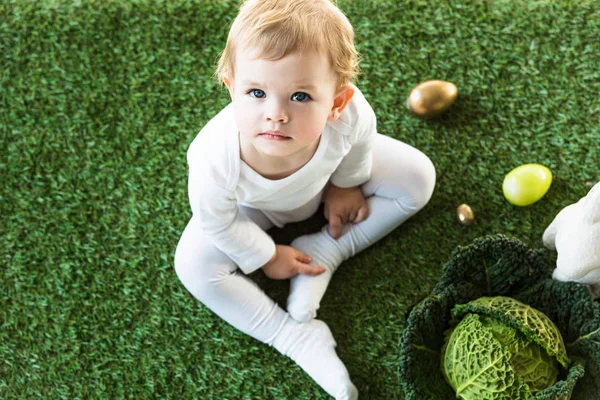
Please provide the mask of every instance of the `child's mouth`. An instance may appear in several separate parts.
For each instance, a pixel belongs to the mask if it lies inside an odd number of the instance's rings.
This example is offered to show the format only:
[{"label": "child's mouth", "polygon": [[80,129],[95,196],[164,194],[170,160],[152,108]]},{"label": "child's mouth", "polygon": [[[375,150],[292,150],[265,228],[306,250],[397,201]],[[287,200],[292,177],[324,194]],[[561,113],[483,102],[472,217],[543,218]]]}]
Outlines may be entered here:
[{"label": "child's mouth", "polygon": [[283,135],[279,132],[274,132],[268,131],[270,132],[265,132],[258,135],[268,140],[280,140],[278,141],[286,140],[290,140],[291,138],[287,136]]}]

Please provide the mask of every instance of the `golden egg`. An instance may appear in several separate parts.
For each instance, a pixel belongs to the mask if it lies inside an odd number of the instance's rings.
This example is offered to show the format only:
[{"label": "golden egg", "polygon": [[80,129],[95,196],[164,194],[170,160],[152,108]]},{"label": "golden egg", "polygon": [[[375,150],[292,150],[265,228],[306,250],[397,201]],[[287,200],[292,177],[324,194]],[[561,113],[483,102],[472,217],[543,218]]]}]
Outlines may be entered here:
[{"label": "golden egg", "polygon": [[469,225],[474,221],[475,217],[474,213],[469,205],[465,204],[462,204],[457,207],[457,216],[459,220],[460,223],[464,225]]},{"label": "golden egg", "polygon": [[456,85],[450,82],[438,80],[431,80],[420,84],[412,90],[407,100],[407,106],[409,110],[418,116],[425,118],[431,118],[439,115],[448,109],[453,103],[458,95],[458,91]]}]

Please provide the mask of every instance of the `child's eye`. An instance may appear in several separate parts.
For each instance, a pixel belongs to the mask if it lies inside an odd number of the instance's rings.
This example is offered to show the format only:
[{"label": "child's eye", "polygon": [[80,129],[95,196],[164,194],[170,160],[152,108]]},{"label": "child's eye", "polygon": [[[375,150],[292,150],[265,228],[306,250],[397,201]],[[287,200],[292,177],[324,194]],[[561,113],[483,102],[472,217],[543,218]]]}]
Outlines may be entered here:
[{"label": "child's eye", "polygon": [[301,92],[297,92],[292,95],[292,100],[298,101],[300,102],[304,102],[311,99],[309,95],[307,93]]},{"label": "child's eye", "polygon": [[248,91],[247,94],[250,94],[251,97],[258,98],[263,98],[266,96],[265,92],[259,89],[252,89]]}]

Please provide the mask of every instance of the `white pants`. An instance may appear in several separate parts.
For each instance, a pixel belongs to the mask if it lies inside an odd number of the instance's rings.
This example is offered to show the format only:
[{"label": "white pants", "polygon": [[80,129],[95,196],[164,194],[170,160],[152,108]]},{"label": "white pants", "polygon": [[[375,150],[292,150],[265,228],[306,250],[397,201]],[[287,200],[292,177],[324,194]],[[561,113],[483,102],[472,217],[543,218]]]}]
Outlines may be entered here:
[{"label": "white pants", "polygon": [[[371,179],[361,186],[369,208],[369,218],[357,224],[345,224],[342,236],[336,241],[328,234],[327,225],[321,230],[321,235],[307,235],[316,238],[320,253],[331,252],[336,264],[326,272],[316,277],[298,276],[292,279],[290,298],[299,298],[317,308],[330,277],[341,262],[361,251],[382,238],[426,205],[432,195],[435,183],[435,169],[429,158],[417,149],[392,138],[379,134],[375,138]],[[238,269],[236,264],[225,254],[216,248],[203,233],[196,219],[192,217],[182,235],[175,253],[175,267],[178,277],[191,294],[231,325],[260,341],[271,345],[289,315]],[[273,221],[259,210],[240,206],[240,210],[247,215],[265,231],[273,226]],[[277,218],[298,223],[298,215],[306,219],[306,210],[302,208],[301,212],[278,213]],[[313,207],[312,214],[317,211],[319,204],[318,200]],[[296,278],[300,278],[297,285],[293,285]]]}]

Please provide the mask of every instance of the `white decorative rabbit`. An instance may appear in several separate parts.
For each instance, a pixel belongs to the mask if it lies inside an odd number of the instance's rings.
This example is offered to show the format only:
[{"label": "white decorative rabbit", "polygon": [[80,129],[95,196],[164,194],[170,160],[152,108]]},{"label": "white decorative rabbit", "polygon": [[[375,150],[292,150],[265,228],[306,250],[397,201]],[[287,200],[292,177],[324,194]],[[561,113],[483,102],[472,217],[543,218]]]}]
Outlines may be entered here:
[{"label": "white decorative rabbit", "polygon": [[553,279],[560,281],[572,281],[588,285],[591,293],[596,298],[600,298],[600,181],[587,194],[577,202],[562,209],[545,231],[543,235],[543,242],[546,247],[557,252],[557,266],[553,273]]}]

